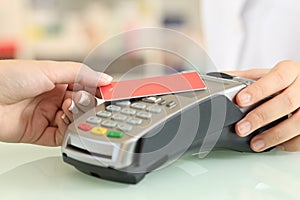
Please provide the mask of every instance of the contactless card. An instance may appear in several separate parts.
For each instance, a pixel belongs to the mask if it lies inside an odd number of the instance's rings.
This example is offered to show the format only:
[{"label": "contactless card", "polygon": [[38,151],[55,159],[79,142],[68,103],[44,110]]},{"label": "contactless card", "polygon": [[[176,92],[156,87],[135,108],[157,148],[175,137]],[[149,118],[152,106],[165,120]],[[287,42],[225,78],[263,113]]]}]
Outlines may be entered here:
[{"label": "contactless card", "polygon": [[197,72],[188,72],[186,73],[174,74],[170,75],[139,79],[127,80],[117,82],[113,82],[109,85],[100,87],[100,90],[102,97],[105,101],[127,99],[140,97],[160,95],[164,94],[185,92],[189,91],[202,90],[207,88],[205,84]]}]

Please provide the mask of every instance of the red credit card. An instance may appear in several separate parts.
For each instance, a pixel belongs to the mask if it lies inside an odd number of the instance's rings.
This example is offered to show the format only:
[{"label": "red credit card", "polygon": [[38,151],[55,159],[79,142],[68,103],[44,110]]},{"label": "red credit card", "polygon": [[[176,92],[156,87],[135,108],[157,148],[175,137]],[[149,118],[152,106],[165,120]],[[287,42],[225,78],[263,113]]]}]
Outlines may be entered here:
[{"label": "red credit card", "polygon": [[170,75],[139,79],[127,80],[117,82],[113,82],[109,85],[100,87],[100,90],[102,97],[105,101],[127,99],[141,97],[160,95],[164,94],[177,93],[191,91],[202,90],[207,88],[205,84],[197,72],[188,72],[186,73],[174,74]]}]

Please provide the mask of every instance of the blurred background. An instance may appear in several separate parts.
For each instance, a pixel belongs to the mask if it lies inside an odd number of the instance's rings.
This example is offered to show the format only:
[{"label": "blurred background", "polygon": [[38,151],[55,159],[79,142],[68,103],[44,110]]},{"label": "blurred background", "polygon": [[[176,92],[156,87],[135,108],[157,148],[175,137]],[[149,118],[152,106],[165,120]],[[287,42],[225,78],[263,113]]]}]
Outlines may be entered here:
[{"label": "blurred background", "polygon": [[[43,60],[74,61],[83,62],[89,53],[98,45],[109,38],[122,32],[145,27],[164,27],[174,29],[184,33],[191,37],[198,42],[202,43],[201,29],[200,4],[199,0],[189,0],[188,3],[183,0],[8,0],[0,0],[0,59],[34,59]],[[176,56],[168,55],[163,55],[149,56],[149,52],[144,53],[131,55],[120,59],[123,67],[125,71],[133,65],[148,63],[147,59],[152,58],[151,62],[156,62],[174,66],[179,68],[183,64],[178,62]],[[114,46],[109,50],[126,48],[130,41],[125,41]],[[111,74],[115,69],[120,72],[120,68],[116,69],[112,67]]]}]

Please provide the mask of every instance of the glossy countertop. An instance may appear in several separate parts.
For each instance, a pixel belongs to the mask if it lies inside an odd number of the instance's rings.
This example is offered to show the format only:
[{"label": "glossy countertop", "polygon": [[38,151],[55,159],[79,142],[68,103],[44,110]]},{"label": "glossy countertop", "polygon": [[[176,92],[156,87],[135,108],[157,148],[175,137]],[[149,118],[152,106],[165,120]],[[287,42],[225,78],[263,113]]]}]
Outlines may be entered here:
[{"label": "glossy countertop", "polygon": [[277,200],[300,199],[300,153],[291,153],[275,150],[269,152],[257,154],[253,153],[242,153],[230,151],[217,151],[211,152],[208,156],[203,159],[190,155],[186,155],[169,166],[149,174],[138,185],[130,185],[112,182],[99,179],[83,174],[62,161],[61,152],[59,147],[54,148],[23,144],[12,144],[0,143],[0,199],[6,200],[63,199],[75,199],[129,200],[186,199],[190,200],[211,199],[221,200],[224,199],[250,199]]}]

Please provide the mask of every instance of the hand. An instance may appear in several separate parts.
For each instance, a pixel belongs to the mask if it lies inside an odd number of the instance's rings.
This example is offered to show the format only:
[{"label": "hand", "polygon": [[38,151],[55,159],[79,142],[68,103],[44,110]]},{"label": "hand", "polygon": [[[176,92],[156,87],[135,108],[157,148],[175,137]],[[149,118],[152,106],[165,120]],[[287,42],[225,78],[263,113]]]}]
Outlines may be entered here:
[{"label": "hand", "polygon": [[300,151],[300,100],[300,65],[292,61],[283,61],[270,70],[262,69],[228,73],[238,76],[256,80],[257,81],[240,92],[237,96],[236,100],[238,105],[242,107],[247,107],[271,95],[279,93],[278,95],[258,107],[245,116],[246,117],[236,124],[236,133],[242,137],[248,136],[254,131],[275,120],[292,113],[292,116],[276,126],[254,137],[251,142],[251,147],[255,152],[260,152],[275,146],[283,150],[290,151]]},{"label": "hand", "polygon": [[67,99],[71,99],[73,95],[81,97],[82,92],[73,92],[71,87],[79,86],[84,90],[87,88],[95,88],[101,85],[105,85],[110,83],[112,78],[105,74],[94,71],[80,63],[40,61],[16,61],[8,60],[6,61],[0,61],[0,114],[1,118],[0,123],[0,141],[17,143],[15,142],[30,143],[51,146],[61,145],[67,126],[66,120],[62,110],[62,104]]}]

